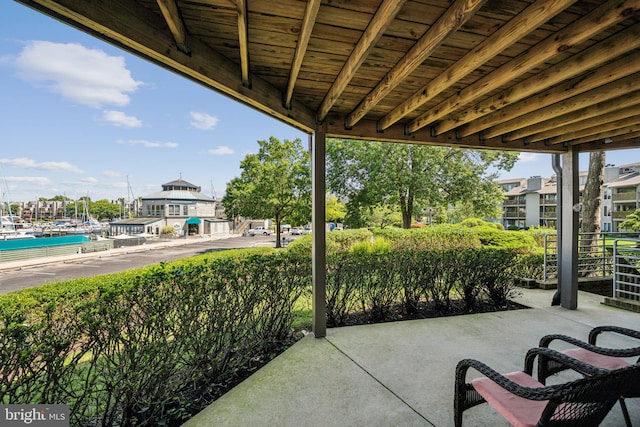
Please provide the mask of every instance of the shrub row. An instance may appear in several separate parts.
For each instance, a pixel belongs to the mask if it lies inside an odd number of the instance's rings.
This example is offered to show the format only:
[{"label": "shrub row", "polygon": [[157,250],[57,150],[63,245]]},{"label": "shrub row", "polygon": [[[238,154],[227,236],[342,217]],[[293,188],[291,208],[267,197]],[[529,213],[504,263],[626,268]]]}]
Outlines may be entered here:
[{"label": "shrub row", "polygon": [[[256,251],[224,251],[125,273],[59,283],[0,296],[0,403],[70,403],[72,425],[178,425],[212,401],[229,386],[241,379],[241,372],[250,372],[295,338],[292,325],[299,301],[308,301],[311,285],[311,257],[303,251],[278,251],[267,249]],[[512,250],[474,247],[415,250],[416,246],[434,238],[425,230],[404,241],[405,249],[392,250],[401,246],[402,237],[387,231],[374,233],[365,230],[358,233],[334,233],[341,249],[328,257],[327,297],[328,325],[339,326],[354,312],[364,313],[374,321],[386,320],[391,309],[400,306],[409,313],[425,302],[445,312],[460,297],[469,311],[485,300],[501,307],[513,293],[516,280],[535,268],[535,259]],[[463,231],[458,240],[451,238],[451,245],[476,245]]]},{"label": "shrub row", "polygon": [[530,266],[530,258],[510,250],[486,248],[482,249],[471,248],[463,250],[448,249],[415,251],[409,250],[388,252],[356,250],[349,257],[334,255],[329,258],[327,278],[327,298],[328,326],[343,326],[353,312],[365,313],[372,323],[387,320],[391,314],[390,310],[400,307],[407,313],[416,312],[419,303],[428,303],[436,310],[444,312],[451,311],[453,301],[461,299],[467,312],[474,311],[480,302],[488,301],[496,307],[503,307],[517,292],[516,285]]},{"label": "shrub row", "polygon": [[281,344],[292,341],[292,307],[301,294],[309,290],[310,261],[292,254],[282,253],[241,258],[222,258],[173,266],[161,265],[135,277],[125,275],[127,282],[104,280],[85,285],[82,293],[72,286],[56,285],[55,290],[31,291],[22,296],[7,295],[1,299],[0,350],[0,403],[67,403],[71,405],[72,425],[178,425],[210,402],[221,390],[238,379],[239,373],[256,366]]}]

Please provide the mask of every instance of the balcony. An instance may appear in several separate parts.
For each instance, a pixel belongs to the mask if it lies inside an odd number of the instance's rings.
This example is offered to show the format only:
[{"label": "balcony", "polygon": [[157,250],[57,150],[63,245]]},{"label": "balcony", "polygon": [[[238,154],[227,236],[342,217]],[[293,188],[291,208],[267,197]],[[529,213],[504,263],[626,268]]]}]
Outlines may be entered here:
[{"label": "balcony", "polygon": [[634,202],[639,199],[638,198],[636,193],[635,191],[633,192],[617,193],[612,195],[612,198],[613,202]]},{"label": "balcony", "polygon": [[[638,314],[602,305],[603,296],[579,292],[579,310],[568,310],[549,306],[553,291],[524,289],[518,302],[528,305],[531,309],[329,329],[326,338],[316,339],[309,335],[187,422],[184,427],[225,426],[443,426],[453,426],[454,372],[457,362],[464,358],[475,358],[502,372],[521,370],[525,352],[536,345],[541,336],[551,333],[562,333],[585,339],[592,326],[607,324],[636,328]],[[487,405],[481,405],[464,412],[463,426],[507,426],[506,422]],[[609,427],[624,425],[620,406],[616,403],[602,426]],[[627,399],[633,425],[640,423],[640,399]],[[613,347],[621,345],[638,346],[637,342],[611,335],[602,345]]]},{"label": "balcony", "polygon": [[627,216],[634,212],[633,210],[628,210],[630,211],[616,211],[612,212],[612,219],[615,220],[625,220]]}]

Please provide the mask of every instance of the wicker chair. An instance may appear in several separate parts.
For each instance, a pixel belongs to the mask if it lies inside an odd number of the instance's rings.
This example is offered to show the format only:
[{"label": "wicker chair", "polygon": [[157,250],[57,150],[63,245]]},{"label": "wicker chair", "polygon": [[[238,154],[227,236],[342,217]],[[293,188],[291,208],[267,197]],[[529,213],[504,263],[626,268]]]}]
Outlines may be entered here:
[{"label": "wicker chair", "polygon": [[[464,411],[477,405],[486,402],[514,426],[574,426],[578,427],[597,426],[605,418],[620,396],[625,394],[640,381],[640,363],[611,371],[594,367],[551,349],[545,348],[533,348],[526,354],[524,371],[501,374],[479,361],[468,359],[460,361],[456,368],[454,414],[454,423],[456,427],[462,427],[462,416]],[[544,357],[586,376],[580,379],[561,384],[545,386],[531,376],[536,357]],[[466,382],[466,375],[470,367],[478,371],[485,376],[474,379],[469,383]]]},{"label": "wicker chair", "polygon": [[[585,363],[608,370],[613,370],[628,366],[634,363],[623,358],[636,358],[635,363],[640,363],[640,346],[620,349],[614,349],[597,346],[597,337],[604,332],[611,332],[634,338],[640,339],[640,331],[614,326],[600,326],[592,329],[589,334],[588,343],[569,336],[557,334],[544,336],[540,341],[539,346],[547,348],[555,341],[561,341],[575,347],[560,351],[561,352]],[[567,367],[541,356],[538,360],[538,380],[544,385],[548,377],[566,369]],[[638,387],[619,399],[627,427],[631,427],[631,420],[624,399],[640,397],[640,384]]]}]

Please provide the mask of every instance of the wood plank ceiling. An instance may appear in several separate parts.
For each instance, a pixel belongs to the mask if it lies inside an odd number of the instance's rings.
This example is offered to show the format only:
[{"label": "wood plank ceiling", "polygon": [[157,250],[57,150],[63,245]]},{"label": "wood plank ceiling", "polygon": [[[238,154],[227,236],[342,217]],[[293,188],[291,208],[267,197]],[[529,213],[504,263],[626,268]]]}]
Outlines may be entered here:
[{"label": "wood plank ceiling", "polygon": [[640,0],[585,1],[561,0],[165,0],[17,0],[22,3],[68,23],[311,133],[322,125],[329,136],[559,153],[573,148],[580,151],[640,147]]}]

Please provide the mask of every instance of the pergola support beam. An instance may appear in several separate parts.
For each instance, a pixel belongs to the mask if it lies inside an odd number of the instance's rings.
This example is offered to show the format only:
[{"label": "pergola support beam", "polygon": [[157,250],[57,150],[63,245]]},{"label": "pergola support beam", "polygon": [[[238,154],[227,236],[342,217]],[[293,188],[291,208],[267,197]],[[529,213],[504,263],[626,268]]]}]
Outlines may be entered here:
[{"label": "pergola support beam", "polygon": [[326,131],[322,129],[317,129],[314,135],[309,137],[309,141],[312,163],[312,278],[312,307],[313,311],[312,318],[312,331],[316,338],[326,337],[326,250],[325,203],[326,184],[325,177],[326,165],[325,161],[326,141]]},{"label": "pergola support beam", "polygon": [[564,308],[573,310],[577,309],[578,286],[578,242],[580,209],[579,200],[579,158],[577,150],[571,149],[562,155],[561,213],[562,225],[560,231],[560,249],[558,282],[561,306]]}]

